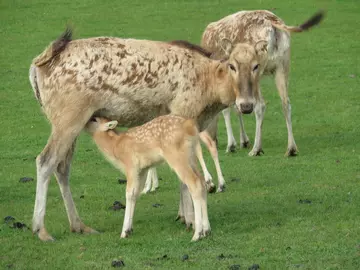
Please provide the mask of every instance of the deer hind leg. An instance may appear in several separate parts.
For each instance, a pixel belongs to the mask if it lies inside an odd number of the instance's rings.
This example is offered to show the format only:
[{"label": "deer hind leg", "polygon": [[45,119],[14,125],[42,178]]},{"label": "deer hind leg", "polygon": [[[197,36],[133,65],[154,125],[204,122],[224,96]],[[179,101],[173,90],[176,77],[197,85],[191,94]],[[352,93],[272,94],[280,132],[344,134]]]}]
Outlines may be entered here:
[{"label": "deer hind leg", "polygon": [[222,111],[222,113],[224,118],[227,135],[227,147],[226,151],[227,153],[231,152],[235,152],[237,144],[233,134],[233,132],[231,124],[231,111],[230,107],[227,108]]},{"label": "deer hind leg", "polygon": [[259,100],[257,100],[255,106],[254,110],[256,119],[256,129],[255,136],[254,145],[251,151],[249,152],[249,156],[259,156],[264,153],[263,149],[262,148],[262,127],[265,110],[266,106],[259,87]]},{"label": "deer hind leg", "polygon": [[240,147],[243,148],[248,148],[250,146],[250,142],[245,130],[244,124],[243,117],[242,113],[238,111],[237,107],[236,110],[238,114],[239,123],[240,139]]},{"label": "deer hind leg", "polygon": [[[208,217],[207,200],[207,195],[204,189],[205,184],[205,180],[204,178],[199,171],[198,168],[194,154],[193,154],[191,155],[190,156],[190,164],[193,170],[198,178],[197,181],[200,181],[201,187],[201,202],[202,232],[203,236],[205,236],[209,235],[211,230],[209,221]],[[197,145],[201,145],[199,141],[197,141]]]},{"label": "deer hind leg", "polygon": [[[46,229],[44,223],[46,208],[47,193],[51,175],[57,171],[57,167],[65,173],[61,176],[59,175],[61,179],[60,182],[65,183],[65,178],[68,178],[68,173],[65,167],[70,166],[71,155],[68,154],[75,140],[92,114],[90,111],[82,112],[75,110],[78,108],[67,108],[68,110],[64,117],[57,117],[53,120],[49,120],[52,124],[52,131],[47,144],[43,150],[36,159],[37,171],[37,175],[36,194],[34,210],[32,226],[33,233],[37,233],[39,238],[44,241],[54,240],[53,239]],[[65,205],[70,206],[73,204],[71,193],[67,192],[63,197],[65,201]],[[68,166],[59,165],[62,161],[67,159]],[[66,192],[67,188],[62,188]],[[72,112],[71,116],[69,112]],[[60,113],[59,115],[65,115]]]},{"label": "deer hind leg", "polygon": [[[187,189],[181,190],[184,191],[188,190],[190,192],[194,207],[194,233],[192,241],[197,241],[202,237],[209,234],[210,230],[210,225],[208,220],[206,192],[204,179],[199,177],[199,173],[193,169],[196,163],[195,155],[189,158],[188,153],[180,152],[174,155],[174,153],[166,155],[165,158],[170,166],[177,174],[182,183],[186,185]],[[186,209],[183,209],[185,213],[186,213]]]},{"label": "deer hind leg", "polygon": [[218,187],[217,192],[221,192],[224,191],[225,185],[225,180],[222,173],[219,160],[218,157],[218,153],[216,144],[206,130],[199,134],[200,138],[205,144],[210,152],[210,153],[212,157],[216,168],[218,179],[219,186]]},{"label": "deer hind leg", "polygon": [[56,169],[55,174],[57,181],[59,185],[62,197],[63,198],[67,214],[70,225],[71,232],[86,233],[97,233],[97,231],[87,226],[81,221],[72,196],[69,183],[69,179],[70,167],[76,143],[75,140],[72,145],[68,151],[65,158],[60,162]]},{"label": "deer hind leg", "polygon": [[298,151],[294,138],[292,128],[291,111],[291,107],[290,100],[288,94],[288,83],[289,63],[290,55],[289,51],[288,51],[282,65],[278,66],[276,70],[275,76],[275,80],[276,84],[282,103],[282,107],[286,122],[288,133],[288,143],[287,150],[284,156],[295,156]]},{"label": "deer hind leg", "polygon": [[128,168],[126,171],[127,180],[126,195],[126,205],[123,226],[121,234],[121,238],[126,238],[132,233],[133,229],[133,218],[135,209],[136,201],[144,187],[148,170],[144,170],[139,172],[137,168]]}]

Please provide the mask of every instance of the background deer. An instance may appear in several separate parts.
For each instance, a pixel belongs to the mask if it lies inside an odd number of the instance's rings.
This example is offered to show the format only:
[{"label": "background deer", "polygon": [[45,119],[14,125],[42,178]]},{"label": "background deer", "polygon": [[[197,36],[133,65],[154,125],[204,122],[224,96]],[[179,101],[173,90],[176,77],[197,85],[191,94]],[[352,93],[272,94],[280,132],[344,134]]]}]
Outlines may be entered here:
[{"label": "background deer", "polygon": [[[254,45],[261,41],[265,41],[266,45],[260,57],[259,68],[260,75],[275,75],[275,81],[281,99],[288,132],[288,144],[285,156],[291,156],[296,155],[298,150],[293,135],[291,117],[291,107],[288,92],[288,86],[290,66],[290,33],[297,32],[303,32],[320,23],[325,13],[320,11],[300,26],[287,26],[279,17],[267,10],[256,10],[254,11],[241,11],[227,16],[215,22],[210,23],[203,32],[201,46],[209,51],[214,53],[220,58],[226,57],[222,48],[223,40],[226,39],[232,44],[245,43],[255,46]],[[256,120],[256,128],[255,141],[252,149],[249,153],[250,156],[256,156],[263,153],[261,135],[262,124],[265,110],[265,103],[260,91],[254,109]],[[232,132],[230,117],[230,108],[223,110],[228,138],[227,151],[233,151],[236,146],[236,141]],[[240,126],[240,146],[244,148],[249,146],[249,140],[245,131],[241,112],[238,114]],[[213,125],[214,131],[209,132],[216,135],[217,125]]]}]

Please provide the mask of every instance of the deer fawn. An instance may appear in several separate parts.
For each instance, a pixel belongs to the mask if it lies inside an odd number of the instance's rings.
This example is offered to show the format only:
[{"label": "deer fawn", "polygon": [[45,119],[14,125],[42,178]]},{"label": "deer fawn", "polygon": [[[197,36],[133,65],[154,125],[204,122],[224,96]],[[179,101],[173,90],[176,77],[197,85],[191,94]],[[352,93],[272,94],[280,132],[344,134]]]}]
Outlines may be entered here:
[{"label": "deer fawn", "polygon": [[202,150],[199,141],[198,130],[194,121],[177,116],[171,115],[161,116],[141,126],[129,129],[128,131],[118,133],[114,130],[119,122],[99,117],[92,118],[86,125],[85,130],[90,133],[97,146],[108,160],[125,173],[127,178],[126,195],[126,207],[121,237],[126,238],[131,233],[136,200],[144,187],[148,169],[161,163],[166,161],[169,165],[176,173],[182,182],[187,185],[193,201],[194,206],[195,230],[192,241],[199,240],[202,236],[206,236],[210,231],[210,226],[207,211],[207,194],[205,186],[205,181],[198,171],[196,161],[197,153]]}]

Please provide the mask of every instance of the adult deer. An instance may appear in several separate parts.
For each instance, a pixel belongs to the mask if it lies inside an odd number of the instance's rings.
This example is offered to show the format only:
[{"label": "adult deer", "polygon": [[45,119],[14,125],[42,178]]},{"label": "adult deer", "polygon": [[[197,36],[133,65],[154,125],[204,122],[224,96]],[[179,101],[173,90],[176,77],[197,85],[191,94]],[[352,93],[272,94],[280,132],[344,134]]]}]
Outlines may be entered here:
[{"label": "adult deer", "polygon": [[[167,42],[106,37],[71,40],[72,32],[68,29],[60,38],[53,42],[38,56],[34,59],[30,67],[30,81],[36,97],[51,125],[51,134],[45,147],[36,159],[37,171],[37,183],[32,230],[43,240],[53,240],[44,225],[47,193],[50,176],[55,173],[65,205],[72,232],[97,232],[84,224],[81,220],[73,200],[69,185],[69,172],[76,139],[91,117],[104,117],[118,121],[120,126],[131,127],[145,123],[160,115],[169,113],[196,120],[199,131],[203,131],[220,111],[234,103],[244,113],[251,113],[256,99],[258,99],[259,71],[258,67],[260,53],[258,47],[245,44],[232,45],[227,43],[228,60],[222,61],[213,60],[199,47],[185,42],[172,44]],[[181,202],[180,211],[184,208]]]},{"label": "adult deer", "polygon": [[[210,23],[203,32],[201,46],[214,53],[220,58],[226,57],[222,48],[224,39],[228,40],[232,44],[247,44],[254,46],[260,41],[266,41],[265,51],[260,55],[259,66],[259,71],[260,75],[275,75],[275,81],[281,100],[287,128],[288,132],[288,144],[285,156],[292,156],[296,155],[298,151],[293,134],[291,116],[291,107],[288,92],[288,85],[290,66],[290,34],[302,32],[307,30],[320,23],[324,15],[323,10],[317,13],[305,22],[299,26],[287,26],[281,19],[271,12],[266,10],[257,10],[253,11],[241,11],[227,16],[215,22]],[[255,104],[254,110],[256,118],[256,128],[255,141],[252,149],[249,153],[250,156],[256,156],[263,153],[261,136],[262,134],[262,126],[265,109],[265,103],[259,89],[259,94]],[[227,152],[235,150],[236,145],[236,141],[232,132],[230,120],[230,108],[223,110],[228,137]],[[245,131],[241,111],[238,115],[240,124],[240,146],[244,148],[249,147],[249,140]],[[211,125],[216,130],[217,125]],[[216,131],[212,131],[210,133],[216,133]]]}]

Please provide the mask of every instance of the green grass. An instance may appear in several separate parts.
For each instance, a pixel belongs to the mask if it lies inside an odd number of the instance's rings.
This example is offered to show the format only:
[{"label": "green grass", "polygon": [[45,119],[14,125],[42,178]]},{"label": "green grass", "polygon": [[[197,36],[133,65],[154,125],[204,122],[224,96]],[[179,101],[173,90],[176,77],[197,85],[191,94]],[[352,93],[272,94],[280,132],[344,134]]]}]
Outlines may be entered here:
[{"label": "green grass", "polygon": [[[43,244],[29,231],[15,230],[0,221],[0,266],[4,269],[110,269],[113,258],[123,258],[127,269],[229,269],[229,265],[240,264],[242,270],[258,263],[262,269],[360,269],[360,158],[359,153],[360,125],[360,64],[359,60],[360,18],[360,3],[356,0],[282,0],[168,1],[98,1],[90,0],[54,1],[34,0],[30,1],[2,0],[0,4],[0,110],[1,114],[0,167],[0,218],[10,215],[30,226],[34,202],[36,182],[18,183],[21,176],[35,177],[35,158],[45,145],[50,129],[35,100],[28,79],[28,69],[32,59],[63,31],[68,21],[75,26],[75,38],[105,35],[163,40],[185,39],[198,43],[203,30],[208,23],[241,9],[273,9],[289,25],[300,24],[319,8],[326,8],[328,13],[324,23],[309,32],[292,35],[292,62],[290,84],[290,95],[293,111],[294,136],[300,151],[299,157],[291,158],[282,157],[286,150],[287,136],[279,99],[272,78],[262,80],[263,93],[268,103],[263,128],[263,146],[265,153],[263,157],[250,158],[243,149],[232,155],[225,155],[226,135],[222,119],[219,128],[220,161],[228,184],[225,193],[208,195],[209,215],[213,235],[197,243],[190,243],[192,232],[186,232],[184,226],[174,221],[177,212],[179,185],[174,173],[162,165],[158,172],[162,179],[158,192],[140,197],[135,213],[134,234],[126,240],[119,238],[124,213],[107,210],[114,200],[124,201],[124,186],[117,184],[118,172],[102,158],[86,134],[80,136],[72,169],[71,185],[75,202],[85,223],[104,232],[99,235],[78,235],[69,232],[67,217],[56,181],[51,182],[48,195],[46,222],[47,229],[58,241]],[[255,126],[253,115],[245,117],[246,130],[253,142]],[[204,150],[209,168],[215,178],[215,170],[208,153]],[[233,115],[233,126],[238,137],[237,118]],[[311,204],[298,204],[301,199],[312,200]],[[189,261],[181,262],[181,256],[189,254]],[[151,206],[155,203],[164,204],[159,209]],[[240,182],[231,182],[234,177],[240,178]],[[225,259],[216,259],[223,252]],[[168,259],[156,260],[166,254]]]}]

